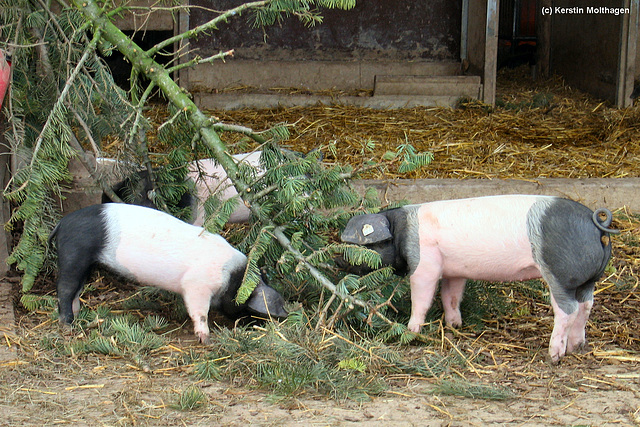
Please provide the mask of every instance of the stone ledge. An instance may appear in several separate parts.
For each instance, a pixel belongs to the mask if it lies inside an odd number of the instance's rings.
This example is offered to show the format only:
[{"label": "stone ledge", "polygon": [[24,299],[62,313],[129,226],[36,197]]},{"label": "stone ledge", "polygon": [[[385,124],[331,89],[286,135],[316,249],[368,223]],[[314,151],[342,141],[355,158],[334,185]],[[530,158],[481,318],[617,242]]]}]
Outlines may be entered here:
[{"label": "stone ledge", "polygon": [[580,202],[593,209],[604,207],[614,210],[625,206],[633,212],[640,212],[640,178],[587,178],[583,179],[561,178],[542,178],[529,180],[509,179],[468,179],[460,180],[456,179],[374,180],[353,180],[353,187],[362,194],[369,187],[375,187],[382,201],[394,202],[406,200],[412,203],[422,203],[430,201],[493,195],[518,194],[534,194],[562,196]]}]

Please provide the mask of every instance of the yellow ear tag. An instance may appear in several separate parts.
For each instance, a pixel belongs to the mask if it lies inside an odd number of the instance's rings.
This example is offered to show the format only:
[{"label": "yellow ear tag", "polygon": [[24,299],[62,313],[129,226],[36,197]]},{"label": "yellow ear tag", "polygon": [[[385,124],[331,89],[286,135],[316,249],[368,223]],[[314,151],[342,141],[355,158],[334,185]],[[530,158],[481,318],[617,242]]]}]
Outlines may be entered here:
[{"label": "yellow ear tag", "polygon": [[373,226],[369,224],[365,224],[362,229],[362,233],[365,237],[373,233],[374,231],[374,230]]}]

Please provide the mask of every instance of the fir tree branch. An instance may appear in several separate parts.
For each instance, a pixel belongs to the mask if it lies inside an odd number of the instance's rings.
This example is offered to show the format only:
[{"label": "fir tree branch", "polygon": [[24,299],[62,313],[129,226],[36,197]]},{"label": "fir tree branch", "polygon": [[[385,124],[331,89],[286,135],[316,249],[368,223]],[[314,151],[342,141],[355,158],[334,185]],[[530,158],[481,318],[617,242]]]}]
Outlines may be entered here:
[{"label": "fir tree branch", "polygon": [[247,187],[244,183],[238,180],[238,171],[237,166],[230,156],[225,152],[226,148],[219,136],[211,126],[209,119],[193,102],[172,79],[166,69],[159,64],[104,16],[94,0],[73,0],[75,6],[87,16],[102,33],[104,38],[116,47],[120,52],[124,54],[133,66],[135,68],[146,74],[149,79],[163,91],[167,98],[175,107],[184,111],[195,128],[199,129],[200,134],[205,142],[211,149],[215,157],[227,173],[239,193],[243,194]]},{"label": "fir tree branch", "polygon": [[219,131],[228,131],[232,132],[241,133],[251,138],[258,143],[263,144],[268,140],[258,133],[247,127],[239,125],[226,124],[221,122],[218,122],[211,125],[213,129]]},{"label": "fir tree branch", "polygon": [[83,129],[88,140],[97,158],[99,155],[99,149],[86,122],[82,118],[79,114],[76,109],[71,106],[67,102],[67,108],[69,108],[80,125]]},{"label": "fir tree branch", "polygon": [[175,43],[182,41],[186,39],[190,39],[199,34],[207,31],[216,29],[218,24],[229,21],[228,19],[247,10],[264,6],[272,2],[274,0],[263,0],[265,1],[260,1],[243,4],[235,8],[230,9],[222,13],[215,18],[199,26],[167,39],[157,44],[146,52],[149,56],[153,56],[162,49]]},{"label": "fir tree branch", "polygon": [[185,68],[193,67],[193,66],[205,63],[209,63],[219,59],[223,59],[229,56],[233,56],[234,52],[233,49],[225,52],[221,52],[215,55],[206,58],[202,58],[197,56],[193,59],[189,61],[175,66],[167,69],[168,72],[171,73],[178,71]]},{"label": "fir tree branch", "polygon": [[30,165],[32,167],[37,158],[37,155],[44,138],[45,133],[51,125],[52,121],[55,116],[55,113],[61,109],[65,103],[68,94],[76,77],[83,68],[84,64],[89,57],[89,54],[94,51],[101,38],[101,30],[96,30],[93,38],[67,81],[50,114],[48,115],[47,120],[36,141]]},{"label": "fir tree branch", "polygon": [[[85,153],[76,137],[72,133],[69,143],[76,153],[79,160],[93,179],[100,187],[107,196],[113,201],[119,203],[124,203],[108,184],[98,175],[96,162],[94,160],[93,163]],[[82,119],[76,111],[72,109],[72,111],[77,121],[80,123],[88,137],[90,138],[90,134],[88,128]]]},{"label": "fir tree branch", "polygon": [[[84,13],[86,17],[92,21],[97,31],[101,31],[104,38],[116,47],[130,62],[133,66],[148,77],[153,83],[159,87],[170,102],[178,109],[184,112],[193,126],[199,130],[200,136],[212,151],[214,157],[223,168],[239,194],[246,197],[248,185],[240,178],[237,165],[226,151],[226,147],[218,135],[218,130],[230,130],[239,131],[240,127],[222,124],[214,124],[193,102],[173,80],[167,70],[150,56],[163,47],[215,27],[215,24],[251,7],[258,7],[270,3],[270,1],[248,3],[225,13],[206,24],[164,42],[145,52],[103,15],[95,0],[73,0],[75,6]],[[331,281],[321,272],[307,261],[303,254],[294,248],[281,227],[276,226],[271,220],[263,220],[264,226],[273,227],[273,235],[282,247],[293,255],[321,285],[350,306],[357,305],[370,313],[375,310],[367,303],[347,294],[343,295]],[[254,202],[248,206],[256,216],[260,217],[260,206]],[[375,315],[390,325],[395,324],[376,310]],[[244,132],[253,138],[264,138],[244,127]]]},{"label": "fir tree branch", "polygon": [[[147,87],[145,91],[142,95],[135,109],[136,113],[134,122],[129,134],[129,146],[134,146],[134,140],[138,139],[141,140],[145,138],[144,130],[141,127],[141,122],[144,118],[143,113],[143,108],[147,100],[151,95],[155,86],[155,85],[152,81]],[[148,160],[148,152],[146,155]]]},{"label": "fir tree branch", "polygon": [[334,284],[328,279],[323,274],[307,261],[306,257],[291,245],[291,241],[286,236],[283,231],[285,227],[279,226],[274,229],[272,233],[279,243],[294,256],[296,260],[302,263],[310,273],[320,284],[322,286],[341,299],[342,302],[347,302],[351,305],[356,305],[364,308],[367,312],[372,313],[390,325],[395,324],[381,313],[374,310],[370,305],[363,301],[350,295],[339,292],[335,284]]}]

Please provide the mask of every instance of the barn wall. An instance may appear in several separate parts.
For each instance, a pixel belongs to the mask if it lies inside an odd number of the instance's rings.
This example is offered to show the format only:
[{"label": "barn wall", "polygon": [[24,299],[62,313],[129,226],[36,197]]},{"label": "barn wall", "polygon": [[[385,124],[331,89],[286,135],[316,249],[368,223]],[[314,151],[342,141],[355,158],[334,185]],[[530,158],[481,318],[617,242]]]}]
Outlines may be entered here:
[{"label": "barn wall", "polygon": [[[243,85],[265,88],[280,87],[299,87],[313,90],[332,89],[373,89],[373,76],[381,74],[428,74],[433,71],[429,64],[458,62],[460,57],[461,10],[462,0],[434,0],[427,2],[391,2],[384,0],[358,1],[353,10],[323,10],[323,23],[312,28],[306,27],[295,18],[285,19],[279,24],[262,29],[252,28],[252,13],[239,17],[235,17],[208,36],[199,37],[189,43],[192,48],[198,49],[194,52],[203,57],[231,49],[235,51],[233,59],[208,65],[203,65],[189,71],[190,88],[213,90]],[[192,5],[221,10],[231,8],[243,2],[238,0],[191,0]],[[216,16],[200,9],[193,9],[189,17],[191,29]]]},{"label": "barn wall", "polygon": [[578,13],[553,13],[552,18],[551,55],[551,71],[562,75],[569,84],[603,99],[615,102],[620,38],[622,19],[622,15],[588,13],[586,8],[591,6],[618,8],[623,6],[623,0],[603,0],[596,2],[589,0],[563,0],[553,2],[553,8],[560,7],[568,8]]},{"label": "barn wall", "polygon": [[[234,18],[207,37],[200,37],[191,43],[203,56],[216,53],[221,50],[236,49],[236,59],[253,59],[350,60],[367,58],[384,59],[436,60],[459,58],[461,11],[461,0],[431,0],[427,2],[390,2],[386,0],[358,1],[356,7],[350,10],[322,10],[323,23],[309,29],[294,17],[285,19],[279,24],[267,27],[263,30],[252,27],[253,14],[249,13],[244,16]],[[236,0],[191,0],[192,5],[221,10],[232,8],[244,2]],[[213,18],[215,14],[194,8],[190,16],[192,28]]]}]

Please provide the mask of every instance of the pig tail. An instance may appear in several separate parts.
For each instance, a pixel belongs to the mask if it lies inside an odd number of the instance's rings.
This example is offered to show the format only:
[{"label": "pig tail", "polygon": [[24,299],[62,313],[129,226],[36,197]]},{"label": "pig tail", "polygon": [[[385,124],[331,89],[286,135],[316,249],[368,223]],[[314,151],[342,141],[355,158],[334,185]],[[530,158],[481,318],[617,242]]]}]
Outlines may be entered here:
[{"label": "pig tail", "polygon": [[[620,234],[619,230],[607,228],[611,225],[613,218],[612,214],[607,208],[601,208],[596,210],[593,214],[592,219],[597,228],[604,232],[612,234]],[[600,219],[600,214],[605,214],[606,218],[603,220]]]}]

